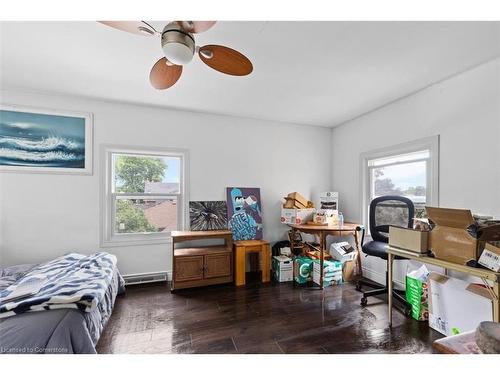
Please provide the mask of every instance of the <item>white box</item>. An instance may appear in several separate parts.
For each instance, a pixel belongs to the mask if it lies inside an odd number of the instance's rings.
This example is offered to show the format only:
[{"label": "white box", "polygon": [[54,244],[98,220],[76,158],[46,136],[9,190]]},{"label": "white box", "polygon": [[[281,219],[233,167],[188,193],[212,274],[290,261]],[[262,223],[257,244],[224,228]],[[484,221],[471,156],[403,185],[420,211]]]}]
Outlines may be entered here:
[{"label": "white box", "polygon": [[492,245],[486,242],[485,248],[482,253],[478,261],[478,263],[486,267],[495,272],[500,272],[500,248]]},{"label": "white box", "polygon": [[286,256],[281,255],[279,256],[273,256],[272,260],[272,264],[273,274],[275,278],[278,282],[285,282],[293,280],[293,260]]},{"label": "white box", "polygon": [[480,286],[455,278],[433,272],[429,276],[428,286],[429,290],[429,326],[434,329],[443,334],[449,336],[468,331],[475,330],[481,321],[493,321],[492,312],[492,302],[491,297],[486,289]]},{"label": "white box", "polygon": [[[342,270],[342,266],[341,262],[335,261],[324,261],[324,273],[334,274],[327,278],[332,280],[327,283],[324,277],[324,286],[336,284],[341,284],[343,279]],[[319,285],[320,283],[320,263],[317,259],[313,263],[312,276],[313,282]]]},{"label": "white box", "polygon": [[338,210],[339,194],[338,192],[321,192],[319,198],[320,203],[318,207],[318,208],[323,209]]},{"label": "white box", "polygon": [[335,259],[343,263],[347,261],[351,261],[355,259],[356,254],[356,250],[347,242],[341,242],[337,243],[333,242],[330,247],[330,255]]},{"label": "white box", "polygon": [[315,210],[314,208],[299,209],[291,208],[281,208],[281,222],[285,224],[304,224],[307,222],[312,221]]}]

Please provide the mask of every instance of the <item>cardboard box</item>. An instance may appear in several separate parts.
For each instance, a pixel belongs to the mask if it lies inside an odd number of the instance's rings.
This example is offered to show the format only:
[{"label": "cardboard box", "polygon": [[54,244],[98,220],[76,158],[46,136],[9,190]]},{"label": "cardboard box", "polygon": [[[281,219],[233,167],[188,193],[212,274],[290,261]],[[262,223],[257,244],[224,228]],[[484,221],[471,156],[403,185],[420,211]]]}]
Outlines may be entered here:
[{"label": "cardboard box", "polygon": [[309,206],[309,201],[300,194],[297,192],[293,192],[288,194],[285,198],[286,201],[284,205],[284,208],[297,208],[299,209],[304,208],[308,208]]},{"label": "cardboard box", "polygon": [[406,275],[405,292],[406,301],[411,305],[411,315],[415,320],[422,321],[428,321],[428,284],[429,272],[426,266],[422,265],[420,268],[410,272]]},{"label": "cardboard box", "polygon": [[357,256],[355,256],[355,258],[351,261],[347,261],[343,262],[343,266],[342,273],[343,281],[346,282],[352,281],[354,278],[358,273],[358,268],[356,260],[357,260]]},{"label": "cardboard box", "polygon": [[320,200],[319,208],[321,209],[338,210],[339,194],[338,192],[322,192],[321,194],[320,192],[319,202]]},{"label": "cardboard box", "polygon": [[481,321],[493,321],[491,296],[487,290],[483,287],[441,274],[437,273],[430,273],[428,284],[429,292],[429,326],[446,336],[450,336],[468,331],[475,330]]},{"label": "cardboard box", "polygon": [[295,281],[299,284],[304,284],[311,280],[311,265],[313,261],[311,258],[305,257],[298,257],[294,259],[294,275]]},{"label": "cardboard box", "polygon": [[476,222],[475,221],[470,210],[426,207],[426,210],[430,220],[437,225],[429,232],[429,247],[434,254],[436,258],[464,265],[472,259],[477,261],[480,245],[486,241],[494,241],[500,238],[500,224],[492,225],[488,227],[481,227],[477,232],[477,238],[473,237],[467,229]]},{"label": "cardboard box", "polygon": [[495,272],[500,272],[500,248],[486,242],[485,248],[482,253],[478,261],[478,263],[491,270]]},{"label": "cardboard box", "polygon": [[293,261],[289,257],[282,255],[278,256],[272,256],[272,266],[273,274],[277,282],[285,282],[293,280]]},{"label": "cardboard box", "polygon": [[420,231],[409,228],[405,228],[394,226],[389,226],[389,245],[393,247],[413,252],[418,253],[424,254],[428,252],[428,232],[424,231]]},{"label": "cardboard box", "polygon": [[338,211],[334,210],[322,209],[317,209],[314,215],[313,214],[313,219],[312,221],[316,224],[325,225],[329,225],[333,226],[338,224]]},{"label": "cardboard box", "polygon": [[354,260],[356,255],[356,251],[354,247],[347,242],[343,242],[335,243],[335,242],[330,245],[330,249],[329,254],[335,259],[342,262],[350,261]]},{"label": "cardboard box", "polygon": [[[338,261],[326,261],[325,259],[323,266],[324,269],[323,286],[327,286],[341,284],[343,280],[342,275],[342,263]],[[312,264],[312,276],[313,282],[319,285],[320,283],[320,260],[314,260]]]},{"label": "cardboard box", "polygon": [[307,222],[312,220],[315,210],[314,208],[305,209],[287,208],[281,208],[281,222],[285,224],[304,224]]},{"label": "cardboard box", "polygon": [[420,280],[410,277],[412,276],[406,275],[406,283],[405,294],[406,300],[411,306],[411,315],[415,320],[422,321],[426,321],[429,319],[428,308],[428,284]]}]

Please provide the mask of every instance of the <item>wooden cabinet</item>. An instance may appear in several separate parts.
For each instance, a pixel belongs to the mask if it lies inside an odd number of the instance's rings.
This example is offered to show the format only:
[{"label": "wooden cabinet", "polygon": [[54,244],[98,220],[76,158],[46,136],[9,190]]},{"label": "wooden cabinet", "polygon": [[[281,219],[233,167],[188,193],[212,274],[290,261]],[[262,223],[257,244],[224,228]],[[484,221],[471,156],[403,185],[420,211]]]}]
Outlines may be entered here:
[{"label": "wooden cabinet", "polygon": [[[172,233],[172,255],[173,273],[171,290],[223,283],[229,283],[233,281],[233,262],[232,235],[230,231],[211,231],[201,232],[177,231]],[[224,239],[224,245],[181,248],[175,247],[180,243],[186,241],[209,239]]]},{"label": "wooden cabinet", "polygon": [[205,266],[204,273],[204,277],[207,278],[219,277],[230,276],[232,272],[232,254],[227,252],[226,253],[208,254],[204,256],[204,262]]},{"label": "wooden cabinet", "polygon": [[175,280],[178,281],[199,280],[203,279],[204,273],[204,256],[181,256],[179,257],[175,257],[175,267],[176,271],[175,276]]}]

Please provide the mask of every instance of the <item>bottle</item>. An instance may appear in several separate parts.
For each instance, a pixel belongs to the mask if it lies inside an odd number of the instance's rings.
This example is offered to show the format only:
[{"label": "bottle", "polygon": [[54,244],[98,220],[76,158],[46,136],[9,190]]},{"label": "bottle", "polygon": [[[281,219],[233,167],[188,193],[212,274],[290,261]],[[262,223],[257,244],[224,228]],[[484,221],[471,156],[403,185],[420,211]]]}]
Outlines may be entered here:
[{"label": "bottle", "polygon": [[339,212],[338,216],[339,220],[339,227],[342,228],[344,224],[344,218],[342,212]]}]

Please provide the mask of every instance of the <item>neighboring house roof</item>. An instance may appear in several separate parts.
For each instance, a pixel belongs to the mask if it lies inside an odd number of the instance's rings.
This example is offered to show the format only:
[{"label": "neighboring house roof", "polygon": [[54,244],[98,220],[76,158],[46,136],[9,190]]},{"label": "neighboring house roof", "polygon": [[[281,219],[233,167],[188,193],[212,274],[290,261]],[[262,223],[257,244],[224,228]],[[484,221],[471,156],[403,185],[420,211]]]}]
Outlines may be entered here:
[{"label": "neighboring house roof", "polygon": [[145,209],[144,213],[149,223],[153,225],[158,228],[162,232],[167,232],[177,229],[177,208],[176,204],[170,201],[163,201],[163,202],[150,207]]},{"label": "neighboring house roof", "polygon": [[179,193],[179,183],[175,183],[167,182],[169,183],[159,182],[152,182],[146,181],[145,184],[145,193],[149,193],[156,194],[154,193],[169,194],[174,194]]}]

